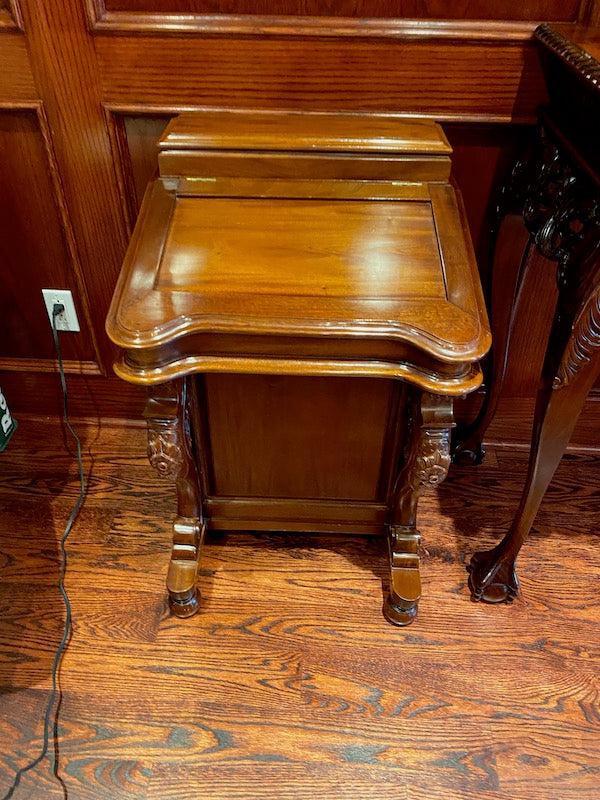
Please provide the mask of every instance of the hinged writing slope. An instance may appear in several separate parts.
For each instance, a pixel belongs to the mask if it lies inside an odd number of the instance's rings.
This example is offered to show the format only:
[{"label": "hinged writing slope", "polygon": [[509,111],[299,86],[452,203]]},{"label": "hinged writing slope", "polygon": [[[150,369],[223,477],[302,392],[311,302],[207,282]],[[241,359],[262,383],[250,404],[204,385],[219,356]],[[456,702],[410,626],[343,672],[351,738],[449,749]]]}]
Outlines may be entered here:
[{"label": "hinged writing slope", "polygon": [[[480,379],[477,364],[489,344],[475,264],[453,189],[447,182],[450,149],[438,126],[430,122],[356,116],[259,114],[224,112],[179,117],[169,126],[161,141],[161,177],[148,193],[124,271],[124,280],[135,269],[135,291],[128,291],[128,304],[121,304],[108,333],[126,352],[117,369],[124,378],[150,384],[191,371],[272,371],[278,374],[348,374],[404,378],[430,390],[457,395],[475,388]],[[382,155],[400,161],[406,180],[363,179],[358,176],[382,169]],[[288,177],[305,158],[319,159],[311,177]],[[437,171],[436,182],[421,178]],[[236,164],[246,176],[233,175]]]},{"label": "hinged writing slope", "polygon": [[[392,587],[385,615],[400,624],[410,621],[416,609],[419,582],[415,524],[416,498],[424,485],[439,482],[445,473],[452,397],[474,390],[482,380],[478,362],[489,346],[489,335],[477,271],[461,207],[449,182],[450,148],[440,128],[430,121],[356,115],[205,112],[178,118],[169,125],[160,143],[160,176],[148,189],[106,324],[110,336],[123,350],[115,369],[124,379],[153,387],[148,415],[155,466],[174,453],[187,471],[179,516],[189,518],[186,551],[197,557],[200,531],[207,527],[310,530],[389,531]],[[179,569],[174,549],[169,584],[172,607],[178,614],[193,612],[196,602],[189,561]],[[189,512],[190,486],[195,486],[202,514]],[[193,440],[186,449],[182,444],[189,428]]]},{"label": "hinged writing slope", "polygon": [[410,120],[372,115],[262,112],[238,112],[234,111],[182,115],[169,124],[160,142],[159,165],[161,177],[237,177],[296,179],[331,179],[401,181],[447,181],[449,177],[451,149],[440,127],[428,120]]}]

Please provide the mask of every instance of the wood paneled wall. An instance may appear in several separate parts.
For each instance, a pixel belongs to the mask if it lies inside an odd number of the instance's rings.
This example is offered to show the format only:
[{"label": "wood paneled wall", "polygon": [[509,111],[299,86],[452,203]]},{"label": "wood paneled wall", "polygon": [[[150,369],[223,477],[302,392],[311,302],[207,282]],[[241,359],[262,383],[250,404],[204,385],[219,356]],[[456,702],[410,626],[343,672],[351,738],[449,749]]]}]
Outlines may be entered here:
[{"label": "wood paneled wall", "polygon": [[[3,278],[0,299],[0,381],[14,410],[58,414],[54,353],[40,288],[71,288],[83,330],[62,337],[76,413],[135,416],[142,402],[141,392],[110,377],[113,354],[104,332],[104,319],[145,184],[156,168],[155,141],[169,117],[181,110],[213,106],[377,111],[430,116],[442,122],[455,149],[454,173],[463,193],[484,282],[488,256],[488,226],[496,187],[506,166],[531,135],[537,105],[545,98],[544,83],[531,33],[539,20],[597,20],[599,3],[591,0],[459,1],[450,4],[441,0],[283,0],[54,0],[0,0],[0,266]],[[540,335],[521,342],[508,387],[514,397],[529,397]],[[534,288],[538,313],[552,303],[552,283]]]}]

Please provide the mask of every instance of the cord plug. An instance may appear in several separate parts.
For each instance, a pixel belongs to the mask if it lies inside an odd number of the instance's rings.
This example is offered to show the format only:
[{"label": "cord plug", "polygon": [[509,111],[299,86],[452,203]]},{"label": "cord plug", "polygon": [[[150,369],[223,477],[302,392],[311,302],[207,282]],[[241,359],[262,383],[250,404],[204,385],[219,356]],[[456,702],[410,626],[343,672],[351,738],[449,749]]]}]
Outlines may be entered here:
[{"label": "cord plug", "polygon": [[44,303],[48,316],[51,328],[63,332],[79,332],[80,328],[74,303],[72,294],[70,290],[50,289],[42,289],[42,294]]}]

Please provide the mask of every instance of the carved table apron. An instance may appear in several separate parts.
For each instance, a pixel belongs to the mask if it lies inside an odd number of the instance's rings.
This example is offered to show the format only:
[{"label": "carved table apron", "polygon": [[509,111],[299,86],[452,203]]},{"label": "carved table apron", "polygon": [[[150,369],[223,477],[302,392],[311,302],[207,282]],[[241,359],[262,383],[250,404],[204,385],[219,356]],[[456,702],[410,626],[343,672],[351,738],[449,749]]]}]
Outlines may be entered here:
[{"label": "carved table apron", "polygon": [[416,517],[419,494],[444,480],[448,467],[453,398],[478,388],[481,378],[479,363],[491,343],[478,275],[460,201],[449,181],[450,149],[439,127],[428,121],[375,116],[254,112],[203,112],[174,119],[159,144],[160,177],[148,189],[107,319],[108,335],[123,351],[114,368],[122,378],[148,387],[148,450],[151,463],[162,475],[176,480],[178,504],[167,583],[170,607],[177,616],[190,616],[199,608],[196,575],[206,528],[388,533],[391,586],[383,610],[393,624],[407,624],[414,618],[421,591]]}]

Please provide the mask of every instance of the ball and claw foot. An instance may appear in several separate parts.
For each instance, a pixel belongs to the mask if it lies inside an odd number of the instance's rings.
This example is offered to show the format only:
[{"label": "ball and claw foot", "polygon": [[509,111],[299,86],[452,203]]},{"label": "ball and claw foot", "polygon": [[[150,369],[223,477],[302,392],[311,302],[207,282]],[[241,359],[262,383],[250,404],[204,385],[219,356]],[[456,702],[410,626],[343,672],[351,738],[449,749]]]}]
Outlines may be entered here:
[{"label": "ball and claw foot", "polygon": [[196,587],[192,587],[189,591],[178,593],[170,592],[168,599],[169,608],[172,614],[180,618],[187,618],[192,616],[198,612],[200,607],[199,600],[199,594]]},{"label": "ball and claw foot", "polygon": [[418,607],[418,603],[416,602],[405,605],[396,605],[388,594],[384,603],[383,610],[384,617],[392,624],[396,626],[406,626],[413,622],[417,614]]},{"label": "ball and claw foot", "polygon": [[452,463],[461,466],[475,466],[479,465],[483,462],[486,452],[482,444],[478,441],[465,440],[461,441],[459,436],[455,437],[453,436],[452,440],[451,455]]},{"label": "ball and claw foot", "polygon": [[518,595],[519,585],[515,569],[514,559],[504,559],[499,553],[496,548],[488,551],[474,553],[467,568],[469,575],[469,586],[473,600],[493,603],[512,602]]}]

